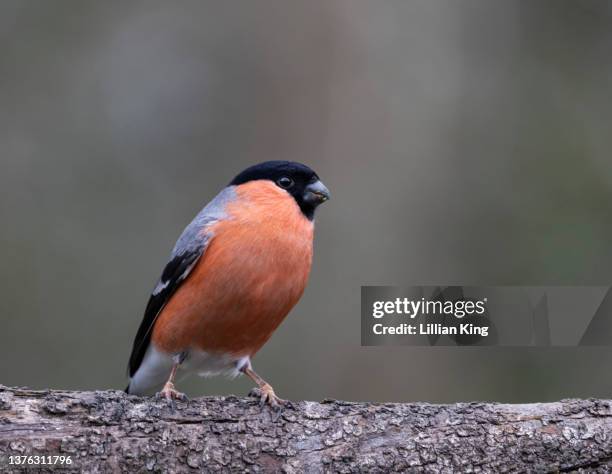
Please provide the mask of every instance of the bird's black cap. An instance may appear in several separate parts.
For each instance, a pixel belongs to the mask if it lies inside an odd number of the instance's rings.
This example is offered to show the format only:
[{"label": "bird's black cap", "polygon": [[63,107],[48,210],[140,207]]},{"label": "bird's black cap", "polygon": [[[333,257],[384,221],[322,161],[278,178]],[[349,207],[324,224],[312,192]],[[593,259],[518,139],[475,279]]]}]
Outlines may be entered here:
[{"label": "bird's black cap", "polygon": [[317,206],[329,198],[329,191],[321,182],[317,173],[307,166],[298,162],[284,161],[267,161],[250,167],[238,174],[229,184],[237,186],[254,180],[270,180],[293,196],[302,211],[307,218],[312,219]]}]

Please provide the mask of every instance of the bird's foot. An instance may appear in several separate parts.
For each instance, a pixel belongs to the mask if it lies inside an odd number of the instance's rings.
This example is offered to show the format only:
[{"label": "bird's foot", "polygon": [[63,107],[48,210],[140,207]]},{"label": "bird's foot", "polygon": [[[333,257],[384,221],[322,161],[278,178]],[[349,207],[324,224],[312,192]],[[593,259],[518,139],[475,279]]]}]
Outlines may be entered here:
[{"label": "bird's foot", "polygon": [[172,383],[167,383],[160,392],[155,395],[159,398],[163,398],[169,401],[178,400],[183,401],[187,401],[188,399],[184,393],[177,391]]},{"label": "bird's foot", "polygon": [[248,395],[251,397],[259,398],[261,406],[267,404],[276,409],[282,408],[280,407],[288,403],[288,401],[280,398],[276,395],[273,388],[269,384],[265,383],[263,386],[252,388]]}]

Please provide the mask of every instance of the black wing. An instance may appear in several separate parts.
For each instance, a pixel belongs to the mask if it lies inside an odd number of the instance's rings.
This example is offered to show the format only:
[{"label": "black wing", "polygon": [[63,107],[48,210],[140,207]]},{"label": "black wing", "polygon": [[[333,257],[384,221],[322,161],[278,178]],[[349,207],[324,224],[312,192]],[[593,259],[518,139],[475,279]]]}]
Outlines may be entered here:
[{"label": "black wing", "polygon": [[174,256],[165,267],[159,282],[152,294],[148,302],[143,319],[140,325],[135,338],[129,362],[129,376],[132,378],[140,366],[150,342],[152,329],[159,314],[163,308],[180,285],[187,277],[205,250],[206,245],[201,245],[199,248],[187,250]]}]

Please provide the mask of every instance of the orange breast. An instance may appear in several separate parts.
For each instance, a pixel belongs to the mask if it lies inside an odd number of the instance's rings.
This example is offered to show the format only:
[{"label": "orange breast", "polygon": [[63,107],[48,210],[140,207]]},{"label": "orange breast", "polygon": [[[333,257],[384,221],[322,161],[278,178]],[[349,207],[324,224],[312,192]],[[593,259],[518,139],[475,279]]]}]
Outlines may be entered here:
[{"label": "orange breast", "polygon": [[304,217],[293,198],[269,181],[254,181],[236,187],[238,198],[226,207],[229,218],[212,226],[213,237],[202,258],[162,311],[153,329],[152,340],[157,348],[170,353],[175,353],[192,348],[219,353],[228,353],[238,356],[252,355],[259,350],[297,302],[305,289],[312,262],[313,223]]}]

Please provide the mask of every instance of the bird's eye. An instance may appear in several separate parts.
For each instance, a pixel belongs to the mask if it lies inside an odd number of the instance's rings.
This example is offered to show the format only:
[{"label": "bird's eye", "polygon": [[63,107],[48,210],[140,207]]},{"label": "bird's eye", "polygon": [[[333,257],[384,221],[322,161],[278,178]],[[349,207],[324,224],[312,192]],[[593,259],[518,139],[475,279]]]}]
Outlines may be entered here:
[{"label": "bird's eye", "polygon": [[281,177],[277,182],[278,186],[284,189],[287,189],[293,186],[294,182],[291,178],[287,177]]}]

